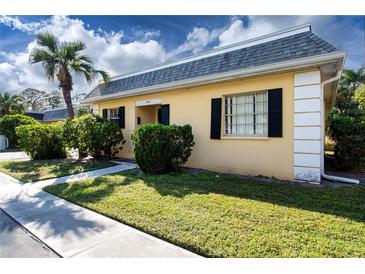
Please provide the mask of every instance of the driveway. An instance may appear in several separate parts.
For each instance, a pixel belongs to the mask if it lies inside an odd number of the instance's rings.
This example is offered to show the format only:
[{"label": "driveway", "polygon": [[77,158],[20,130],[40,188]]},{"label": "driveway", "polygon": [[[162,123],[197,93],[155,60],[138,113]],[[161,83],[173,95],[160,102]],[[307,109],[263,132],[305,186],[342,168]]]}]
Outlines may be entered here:
[{"label": "driveway", "polygon": [[22,151],[0,151],[0,161],[18,160],[28,160],[30,159],[26,153]]},{"label": "driveway", "polygon": [[43,244],[37,239],[20,226],[11,218],[0,209],[0,258],[54,258],[59,256],[52,251]]}]

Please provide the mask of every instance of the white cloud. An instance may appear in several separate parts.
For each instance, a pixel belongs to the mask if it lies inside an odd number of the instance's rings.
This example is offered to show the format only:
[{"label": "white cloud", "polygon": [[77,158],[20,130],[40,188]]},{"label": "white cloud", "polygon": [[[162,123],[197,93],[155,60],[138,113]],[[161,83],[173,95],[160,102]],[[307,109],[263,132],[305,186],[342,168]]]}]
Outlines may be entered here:
[{"label": "white cloud", "polygon": [[242,20],[234,20],[230,27],[223,32],[219,37],[219,46],[223,46],[239,42],[270,33],[274,31],[275,26],[269,23],[264,21],[259,23],[253,22],[251,21],[246,29],[243,25]]},{"label": "white cloud", "polygon": [[198,53],[202,51],[211,43],[218,37],[222,30],[220,29],[214,29],[210,31],[205,28],[201,27],[194,27],[192,31],[187,35],[186,40],[186,41],[174,50],[168,54],[170,55],[168,56],[173,56],[178,55],[184,52],[191,51],[193,54]]},{"label": "white cloud", "polygon": [[22,23],[18,17],[4,16],[0,16],[0,23],[1,23],[10,27],[14,29],[16,29],[20,30],[29,34],[34,34],[47,24],[47,22],[45,21],[40,22]]},{"label": "white cloud", "polygon": [[[123,43],[123,31],[107,33],[101,30],[96,31],[86,28],[84,22],[78,19],[74,19],[64,16],[54,16],[44,21],[31,23],[22,23],[17,17],[1,16],[0,22],[7,25],[30,34],[35,34],[41,31],[51,31],[61,41],[65,41],[80,40],[86,43],[87,47],[84,53],[93,58],[95,68],[108,71],[112,75],[116,75],[150,66],[164,61],[166,53],[162,45],[157,41],[150,39],[146,41],[135,41],[127,43]],[[41,64],[30,65],[28,61],[30,51],[36,46],[35,40],[29,44],[24,52],[14,53],[2,53],[2,57],[6,61],[0,64],[0,83],[1,89],[15,93],[19,92],[29,87],[46,90],[51,90],[57,88],[57,82],[53,83],[49,83],[46,79],[43,72]],[[74,77],[74,92],[79,93],[89,92],[93,85],[89,86],[83,78],[79,77]],[[146,32],[143,39],[155,36],[159,33]]]},{"label": "white cloud", "polygon": [[[349,53],[347,65],[356,68],[365,60],[364,45],[364,28],[361,24],[353,25],[350,17],[346,17],[341,21],[332,16],[249,16],[246,25],[241,17],[232,17],[230,23],[226,27],[209,30],[203,27],[195,27],[187,34],[186,39],[182,44],[168,52],[162,44],[155,39],[160,36],[159,30],[136,30],[134,41],[125,42],[123,30],[107,32],[101,29],[93,30],[86,26],[82,20],[74,19],[64,16],[54,16],[39,22],[23,23],[18,17],[0,16],[0,23],[22,31],[29,34],[34,35],[40,31],[51,31],[62,41],[80,40],[86,43],[87,47],[85,53],[92,57],[96,68],[108,71],[112,75],[117,75],[151,66],[169,60],[186,52],[197,53],[210,48],[215,44],[222,46],[238,42],[269,33],[305,23],[311,23],[314,32],[340,49],[346,49]],[[29,52],[36,45],[34,39],[23,52],[13,53],[0,51],[0,89],[15,93],[29,87],[46,90],[57,88],[57,82],[53,83],[47,82],[40,64],[32,65],[28,63]],[[87,93],[92,89],[82,77],[74,77],[74,92],[81,93]]]}]

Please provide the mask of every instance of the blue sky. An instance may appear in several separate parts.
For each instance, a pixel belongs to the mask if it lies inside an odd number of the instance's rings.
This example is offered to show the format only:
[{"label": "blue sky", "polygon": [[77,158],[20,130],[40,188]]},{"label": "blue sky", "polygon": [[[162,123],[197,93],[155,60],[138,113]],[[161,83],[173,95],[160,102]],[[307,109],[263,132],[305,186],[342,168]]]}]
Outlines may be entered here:
[{"label": "blue sky", "polygon": [[[348,55],[345,67],[357,69],[365,63],[365,35],[364,31],[365,25],[364,16],[0,16],[0,89],[16,93],[28,87],[49,90],[57,88],[56,83],[50,83],[45,80],[41,65],[30,65],[27,61],[30,49],[34,47],[35,35],[40,31],[48,30],[55,33],[61,41],[79,39],[85,42],[88,47],[86,51],[94,60],[95,66],[100,69],[106,70],[113,75],[117,75],[151,66],[165,61],[208,50],[218,46],[226,45],[305,23],[311,23],[313,32],[338,48],[347,51]],[[92,88],[81,79],[75,79],[74,91],[80,93],[87,92]]]}]

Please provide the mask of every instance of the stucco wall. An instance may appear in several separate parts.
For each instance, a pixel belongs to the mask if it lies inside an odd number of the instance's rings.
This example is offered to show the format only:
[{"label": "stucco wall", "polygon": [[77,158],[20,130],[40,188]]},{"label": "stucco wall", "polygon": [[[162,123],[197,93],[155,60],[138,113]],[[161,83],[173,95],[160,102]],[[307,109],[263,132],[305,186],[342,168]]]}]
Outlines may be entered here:
[{"label": "stucco wall", "polygon": [[[278,178],[292,180],[294,176],[293,171],[294,164],[293,141],[293,111],[294,101],[293,97],[294,83],[294,73],[288,73],[209,85],[201,87],[188,88],[172,91],[112,100],[99,103],[99,114],[101,115],[103,108],[126,106],[126,127],[123,132],[127,140],[123,150],[118,156],[129,158],[133,157],[130,136],[136,126],[136,116],[135,101],[156,98],[161,98],[162,104],[170,104],[170,124],[191,124],[196,144],[191,157],[188,162],[187,166],[223,172],[256,175],[274,176]],[[210,140],[211,99],[230,94],[266,90],[275,88],[283,88],[283,138],[252,137],[248,138],[242,138],[224,137],[220,140]],[[222,131],[224,126],[222,122]]]}]

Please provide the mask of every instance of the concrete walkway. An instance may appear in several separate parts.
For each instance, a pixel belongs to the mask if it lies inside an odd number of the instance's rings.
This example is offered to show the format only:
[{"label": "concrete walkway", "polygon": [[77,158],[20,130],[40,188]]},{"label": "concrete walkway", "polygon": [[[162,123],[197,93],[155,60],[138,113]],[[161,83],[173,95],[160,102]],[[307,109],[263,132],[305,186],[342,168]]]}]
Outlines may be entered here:
[{"label": "concrete walkway", "polygon": [[28,160],[30,159],[28,155],[25,152],[21,151],[0,151],[0,161],[17,160]]},{"label": "concrete walkway", "polygon": [[26,184],[26,185],[30,185],[39,189],[41,189],[46,186],[64,183],[67,183],[79,180],[101,176],[115,173],[126,170],[131,169],[137,168],[137,165],[132,163],[117,163],[119,164],[111,167],[94,170],[76,174],[67,176],[49,179],[31,183]]},{"label": "concrete walkway", "polygon": [[[41,190],[44,185],[56,184],[73,180],[81,177],[69,176],[58,180],[48,180],[31,184],[24,184],[16,179],[0,172],[0,207],[8,214],[29,231],[63,257],[176,257],[200,257],[195,254],[126,225],[52,195]],[[99,176],[97,172],[81,175],[82,179],[91,176]],[[123,164],[124,169],[134,168],[133,164]]]}]

